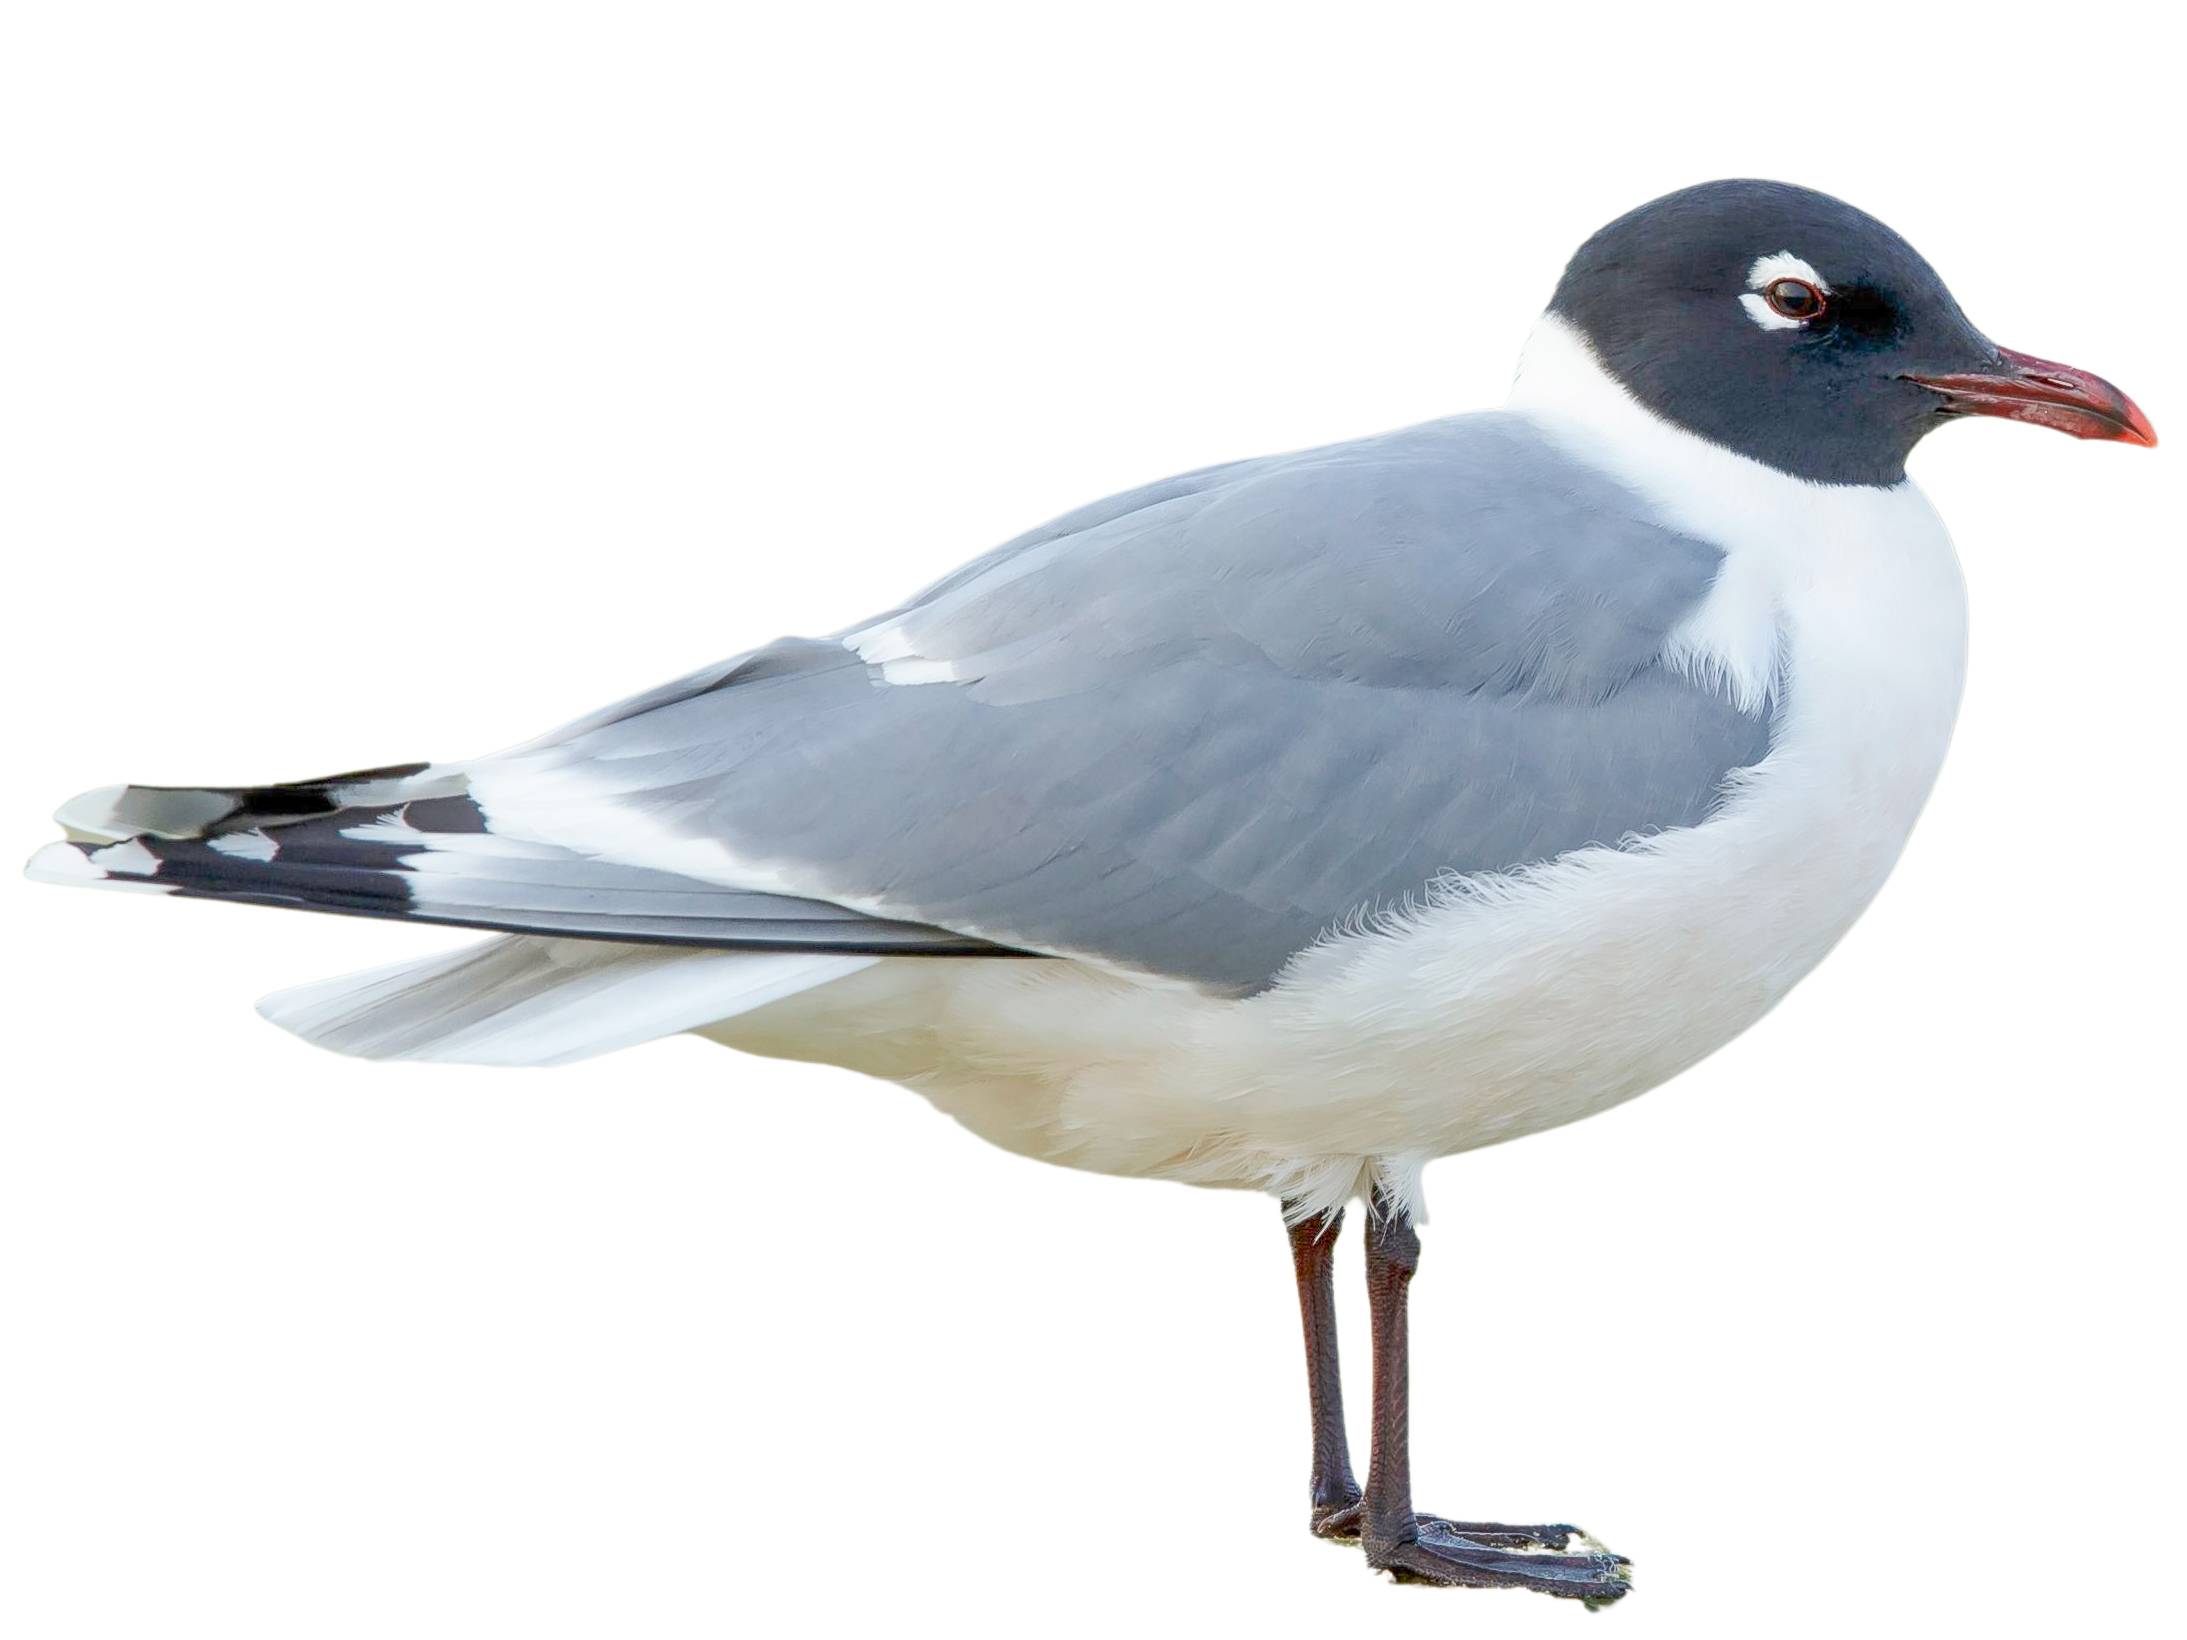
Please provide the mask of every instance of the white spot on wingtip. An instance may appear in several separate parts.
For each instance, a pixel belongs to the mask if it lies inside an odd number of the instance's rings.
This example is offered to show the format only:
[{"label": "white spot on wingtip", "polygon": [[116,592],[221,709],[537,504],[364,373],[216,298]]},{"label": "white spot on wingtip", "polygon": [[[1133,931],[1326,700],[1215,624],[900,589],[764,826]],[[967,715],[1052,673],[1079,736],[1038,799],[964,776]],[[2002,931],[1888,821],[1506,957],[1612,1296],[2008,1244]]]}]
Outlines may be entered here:
[{"label": "white spot on wingtip", "polygon": [[118,806],[127,787],[115,785],[84,792],[66,802],[52,817],[73,839],[104,842],[121,841],[132,835],[132,830],[118,820]]},{"label": "white spot on wingtip", "polygon": [[90,852],[89,863],[105,872],[147,877],[158,874],[162,863],[137,837]]},{"label": "white spot on wingtip", "polygon": [[274,859],[279,851],[279,842],[263,830],[254,828],[248,831],[218,835],[207,840],[208,848],[227,856],[264,862]]},{"label": "white spot on wingtip", "polygon": [[31,880],[58,883],[88,883],[102,881],[107,875],[88,860],[82,850],[70,843],[56,842],[47,845],[34,854],[25,866],[25,876]]},{"label": "white spot on wingtip", "polygon": [[120,842],[143,835],[169,839],[193,839],[235,810],[232,794],[198,789],[113,786],[86,792],[64,804],[55,817],[74,839],[83,842]]},{"label": "white spot on wingtip", "polygon": [[166,895],[172,892],[171,886],[148,881],[114,878],[87,857],[83,850],[71,843],[57,842],[44,847],[26,863],[25,877],[34,881],[115,890],[148,892]]}]

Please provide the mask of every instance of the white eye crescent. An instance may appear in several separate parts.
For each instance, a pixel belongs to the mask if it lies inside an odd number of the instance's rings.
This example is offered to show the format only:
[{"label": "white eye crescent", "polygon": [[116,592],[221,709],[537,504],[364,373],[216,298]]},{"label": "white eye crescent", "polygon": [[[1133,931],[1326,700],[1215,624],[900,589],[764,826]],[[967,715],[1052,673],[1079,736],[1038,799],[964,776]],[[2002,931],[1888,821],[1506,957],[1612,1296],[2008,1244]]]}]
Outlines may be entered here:
[{"label": "white eye crescent", "polygon": [[1747,278],[1749,289],[1738,298],[1750,318],[1761,328],[1769,330],[1797,329],[1827,310],[1831,286],[1805,260],[1786,250],[1758,258],[1749,268]]}]

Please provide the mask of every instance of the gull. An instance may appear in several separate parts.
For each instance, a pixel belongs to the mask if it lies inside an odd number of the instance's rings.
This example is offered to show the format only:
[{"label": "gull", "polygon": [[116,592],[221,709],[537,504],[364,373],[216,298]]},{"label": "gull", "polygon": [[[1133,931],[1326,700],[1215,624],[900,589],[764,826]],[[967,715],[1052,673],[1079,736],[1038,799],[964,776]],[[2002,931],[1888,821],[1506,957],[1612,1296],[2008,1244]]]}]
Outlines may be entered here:
[{"label": "gull", "polygon": [[[73,800],[29,873],[49,880],[492,930],[475,948],[275,994],[260,1010],[307,1041],[363,1058],[546,1066],[691,1031],[748,1053],[823,1061],[902,1083],[996,1146],[1082,1170],[1267,1192],[1281,1201],[1302,1305],[1312,1415],[1309,1524],[1399,1578],[1611,1601],[1629,1588],[1628,1563],[1573,1526],[1453,1520],[1415,1510],[1408,1455],[1407,1308],[1427,1161],[1577,1121],[1665,1082],[1753,1024],[1836,944],[1888,876],[1941,768],[1963,683],[1966,629],[1961,573],[1944,527],[1903,464],[1926,433],[1969,415],[2022,420],[2084,438],[2154,445],[2149,420],[2102,378],[1991,344],[1905,239],[1850,205],[1793,185],[1745,180],[1697,185],[1638,207],[1580,246],[1528,342],[1507,405],[1333,446],[1204,468],[1065,513],[837,636],[772,642],[505,752],[263,787],[109,788]],[[1347,1203],[1364,1201],[1374,1408],[1366,1485],[1354,1479],[1340,1397],[1331,1261]]]}]

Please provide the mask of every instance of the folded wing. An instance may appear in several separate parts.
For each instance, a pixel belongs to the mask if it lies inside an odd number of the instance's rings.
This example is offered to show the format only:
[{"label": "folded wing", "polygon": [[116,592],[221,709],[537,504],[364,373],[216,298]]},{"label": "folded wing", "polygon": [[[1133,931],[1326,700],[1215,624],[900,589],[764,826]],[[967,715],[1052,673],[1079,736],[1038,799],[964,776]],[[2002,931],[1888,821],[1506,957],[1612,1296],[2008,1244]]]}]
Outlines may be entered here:
[{"label": "folded wing", "polygon": [[1708,593],[1721,553],[1654,523],[1635,496],[1553,449],[1525,421],[1493,415],[1459,418],[1349,445],[1207,471],[1084,510],[997,550],[898,609],[832,640],[785,640],[466,769],[466,790],[493,835],[721,887],[847,908],[884,925],[947,931],[980,947],[1077,956],[1241,993],[1272,983],[1290,957],[1328,931],[1416,900],[1442,877],[1499,871],[1707,819],[1732,772],[1767,755],[1770,724],[1669,660],[1673,634]]}]

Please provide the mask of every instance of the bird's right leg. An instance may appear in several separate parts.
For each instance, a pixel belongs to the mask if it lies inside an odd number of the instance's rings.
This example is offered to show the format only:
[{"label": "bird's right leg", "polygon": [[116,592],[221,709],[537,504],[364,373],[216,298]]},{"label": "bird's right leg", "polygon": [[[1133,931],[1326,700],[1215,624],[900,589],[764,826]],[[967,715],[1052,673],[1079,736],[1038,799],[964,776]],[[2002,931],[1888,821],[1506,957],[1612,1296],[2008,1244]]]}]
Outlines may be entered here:
[{"label": "bird's right leg", "polygon": [[1409,1460],[1409,1289],[1421,1249],[1408,1212],[1378,1189],[1371,1203],[1367,1229],[1367,1271],[1374,1346],[1372,1447],[1368,1479],[1359,1513],[1361,1542],[1370,1565],[1402,1578],[1454,1586],[1524,1588],[1599,1604],[1620,1598],[1630,1586],[1629,1564],[1608,1552],[1522,1552],[1505,1546],[1514,1536],[1547,1546],[1554,1537],[1571,1538],[1572,1528],[1465,1525],[1415,1511],[1412,1501]]},{"label": "bird's right leg", "polygon": [[[1335,1247],[1343,1225],[1343,1210],[1295,1218],[1292,1203],[1285,1203],[1307,1362],[1312,1448],[1310,1527],[1317,1536],[1348,1541],[1360,1538],[1362,1490],[1352,1470],[1342,1395],[1333,1270]],[[1522,1525],[1447,1521],[1435,1516],[1422,1517],[1431,1528],[1461,1534],[1482,1545],[1516,1549],[1564,1549],[1578,1531],[1563,1524]]]}]

